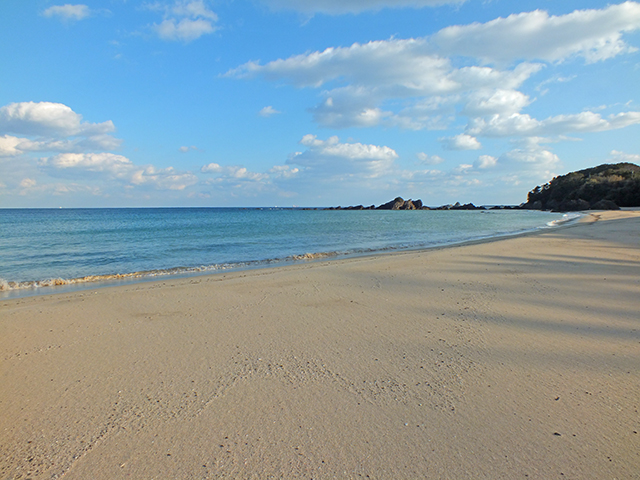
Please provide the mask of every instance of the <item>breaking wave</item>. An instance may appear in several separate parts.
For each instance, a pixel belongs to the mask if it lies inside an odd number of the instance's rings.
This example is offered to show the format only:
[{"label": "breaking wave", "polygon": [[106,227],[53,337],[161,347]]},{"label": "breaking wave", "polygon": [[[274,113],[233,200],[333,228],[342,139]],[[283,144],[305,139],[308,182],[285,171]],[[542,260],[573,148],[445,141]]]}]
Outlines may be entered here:
[{"label": "breaking wave", "polygon": [[552,227],[558,226],[571,222],[575,221],[583,217],[585,215],[578,213],[574,214],[563,214],[562,218],[551,221],[546,224],[547,226]]},{"label": "breaking wave", "polygon": [[0,292],[74,285],[105,282],[150,279],[156,277],[213,273],[220,271],[237,270],[277,264],[281,264],[330,258],[348,253],[330,252],[307,253],[298,255],[293,255],[282,258],[271,259],[256,261],[219,264],[194,267],[181,267],[116,274],[91,275],[74,278],[55,278],[26,281],[10,281],[0,278]]}]

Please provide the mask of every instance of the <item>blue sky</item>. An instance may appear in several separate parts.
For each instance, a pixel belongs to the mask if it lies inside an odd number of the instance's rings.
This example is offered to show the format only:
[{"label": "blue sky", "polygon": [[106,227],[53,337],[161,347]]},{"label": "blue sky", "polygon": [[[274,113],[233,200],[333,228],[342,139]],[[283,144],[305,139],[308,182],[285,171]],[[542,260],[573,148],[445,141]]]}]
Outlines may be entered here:
[{"label": "blue sky", "polygon": [[213,206],[321,206],[383,203],[394,197],[421,198],[428,206],[449,203],[516,204],[526,200],[526,192],[562,173],[606,163],[640,160],[640,2],[520,0],[177,0],[157,1],[111,0],[66,3],[44,0],[1,1],[0,6],[0,46],[3,56],[0,72],[0,207]]}]

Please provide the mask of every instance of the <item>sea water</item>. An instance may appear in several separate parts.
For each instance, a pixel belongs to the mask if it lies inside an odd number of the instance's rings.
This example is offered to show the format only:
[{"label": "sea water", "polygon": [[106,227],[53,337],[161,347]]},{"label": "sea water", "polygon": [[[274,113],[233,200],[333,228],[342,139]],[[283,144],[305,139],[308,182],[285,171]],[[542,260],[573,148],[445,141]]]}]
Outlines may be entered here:
[{"label": "sea water", "polygon": [[420,249],[518,233],[552,226],[568,219],[561,214],[533,211],[508,210],[472,211],[362,211],[250,208],[178,208],[108,209],[0,209],[0,297],[61,291],[61,286],[80,285],[91,287],[110,283],[154,278],[164,275],[183,275],[276,265],[330,257],[361,255],[392,250]]}]

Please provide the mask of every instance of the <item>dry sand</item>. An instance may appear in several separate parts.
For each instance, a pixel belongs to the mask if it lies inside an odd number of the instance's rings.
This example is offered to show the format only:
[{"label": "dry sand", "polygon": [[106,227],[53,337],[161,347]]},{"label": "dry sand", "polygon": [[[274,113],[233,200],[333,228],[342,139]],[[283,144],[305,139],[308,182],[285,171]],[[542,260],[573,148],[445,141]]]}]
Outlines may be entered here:
[{"label": "dry sand", "polygon": [[40,479],[371,478],[552,478],[627,479],[640,477],[640,212],[602,213],[580,224],[544,233],[467,246],[139,284],[0,302],[0,479]]}]

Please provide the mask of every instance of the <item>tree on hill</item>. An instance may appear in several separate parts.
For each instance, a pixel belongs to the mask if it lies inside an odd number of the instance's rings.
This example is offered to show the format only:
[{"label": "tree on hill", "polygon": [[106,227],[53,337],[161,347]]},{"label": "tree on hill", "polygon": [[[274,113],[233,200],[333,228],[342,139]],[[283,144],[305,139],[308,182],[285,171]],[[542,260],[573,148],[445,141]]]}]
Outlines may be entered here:
[{"label": "tree on hill", "polygon": [[605,164],[595,167],[566,174],[555,178],[545,185],[535,187],[528,195],[528,200],[524,207],[534,209],[564,211],[595,209],[611,209],[619,207],[633,207],[640,206],[640,166],[629,163],[619,163],[617,164]]}]

